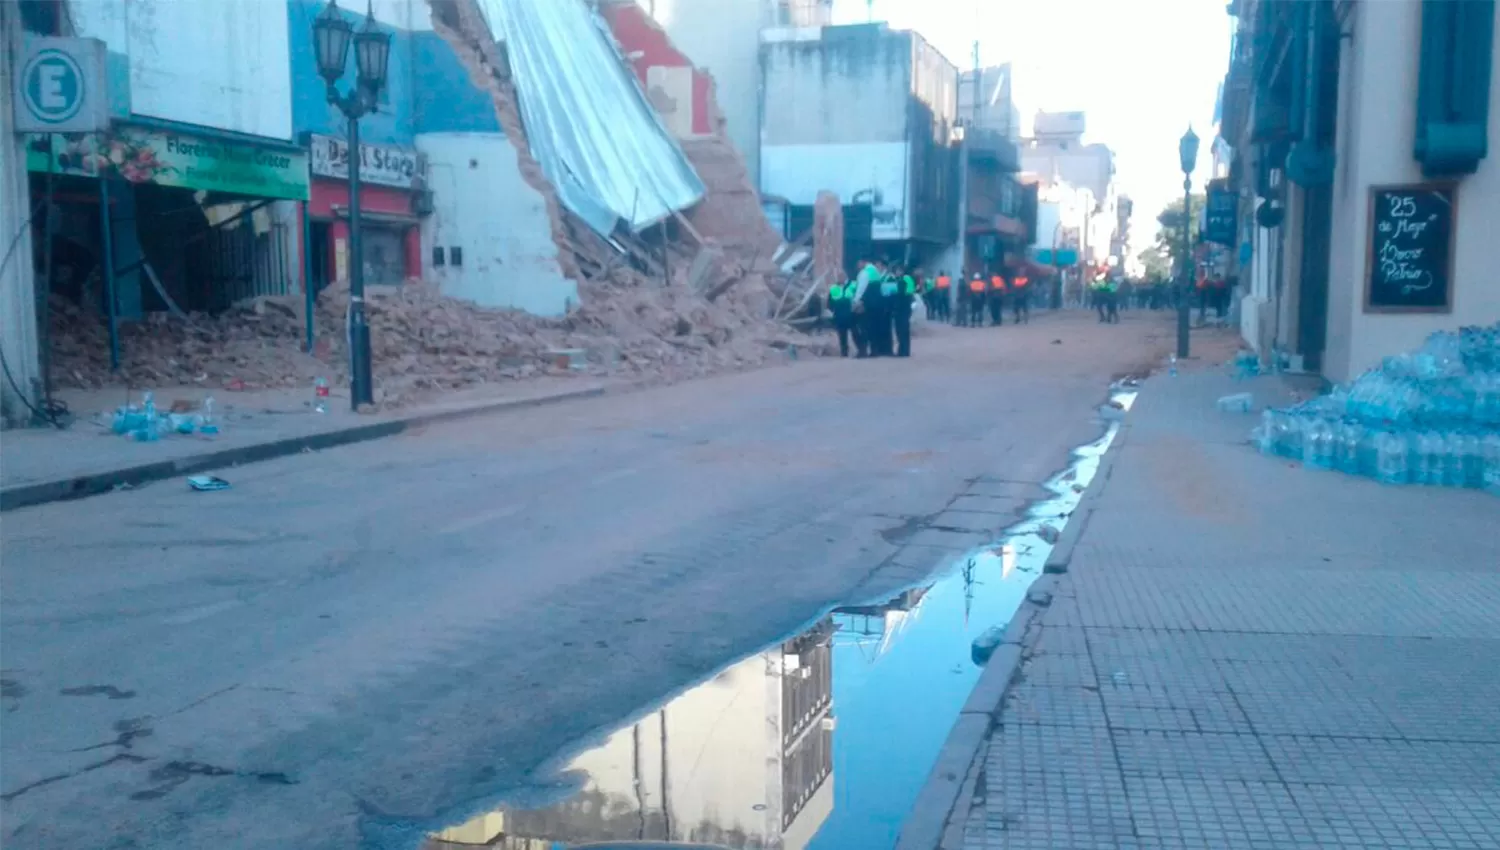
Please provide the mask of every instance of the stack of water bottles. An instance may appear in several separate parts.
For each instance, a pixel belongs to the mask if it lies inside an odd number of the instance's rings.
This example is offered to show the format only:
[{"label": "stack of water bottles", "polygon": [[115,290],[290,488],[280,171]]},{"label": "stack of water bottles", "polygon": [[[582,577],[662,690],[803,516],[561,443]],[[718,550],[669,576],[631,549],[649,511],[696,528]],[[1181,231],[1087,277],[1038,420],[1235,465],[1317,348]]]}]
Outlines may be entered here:
[{"label": "stack of water bottles", "polygon": [[1301,460],[1306,466],[1368,476],[1385,483],[1480,488],[1500,496],[1500,323],[1486,327],[1465,327],[1456,332],[1435,332],[1418,351],[1387,357],[1381,365],[1323,395],[1287,409],[1267,409],[1253,437],[1262,452]]}]

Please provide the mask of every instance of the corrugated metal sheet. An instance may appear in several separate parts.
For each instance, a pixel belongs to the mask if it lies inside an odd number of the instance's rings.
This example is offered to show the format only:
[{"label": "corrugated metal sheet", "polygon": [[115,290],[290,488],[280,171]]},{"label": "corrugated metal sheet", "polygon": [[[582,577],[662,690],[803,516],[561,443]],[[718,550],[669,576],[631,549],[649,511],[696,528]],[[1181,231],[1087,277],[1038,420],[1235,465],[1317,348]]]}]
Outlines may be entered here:
[{"label": "corrugated metal sheet", "polygon": [[559,194],[560,200],[599,233],[608,235],[621,219],[637,231],[699,201],[705,188],[674,139],[668,133],[623,60],[603,18],[581,0],[479,0],[495,37],[505,41],[531,150]]}]

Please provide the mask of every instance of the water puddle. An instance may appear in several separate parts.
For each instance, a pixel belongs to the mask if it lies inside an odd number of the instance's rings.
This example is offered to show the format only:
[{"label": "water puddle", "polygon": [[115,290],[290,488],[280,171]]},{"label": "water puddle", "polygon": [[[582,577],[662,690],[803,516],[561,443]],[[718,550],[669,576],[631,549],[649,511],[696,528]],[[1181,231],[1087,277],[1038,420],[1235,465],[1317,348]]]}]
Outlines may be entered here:
[{"label": "water puddle", "polygon": [[994,545],[966,555],[928,582],[872,604],[838,607],[796,636],[733,664],[567,760],[562,779],[578,790],[562,801],[540,807],[502,807],[427,838],[423,850],[481,846],[518,850],[552,850],[597,841],[701,842],[741,850],[834,850],[839,847],[884,850],[891,847],[981,669],[971,659],[971,644],[983,631],[1010,620],[1049,557],[1056,532],[1078,503],[1119,427],[1117,416],[1134,402],[1134,390],[1116,389],[1105,435],[1075,451],[1071,465],[1043,485],[1054,495],[1036,505]]}]

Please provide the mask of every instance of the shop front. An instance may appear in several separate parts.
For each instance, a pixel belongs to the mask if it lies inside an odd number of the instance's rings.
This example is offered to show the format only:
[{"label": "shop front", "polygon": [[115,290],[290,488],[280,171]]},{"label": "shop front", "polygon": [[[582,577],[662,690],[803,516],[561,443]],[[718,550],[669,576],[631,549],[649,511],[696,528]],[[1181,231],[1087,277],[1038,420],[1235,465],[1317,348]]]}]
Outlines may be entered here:
[{"label": "shop front", "polygon": [[38,234],[35,246],[50,294],[72,301],[79,309],[109,318],[113,362],[118,362],[116,324],[155,312],[220,311],[245,298],[293,293],[301,276],[296,264],[295,202],[308,198],[307,152],[288,144],[212,131],[185,132],[168,123],[117,123],[107,132],[88,134],[33,134],[23,139],[33,199],[49,200],[58,214],[48,236]]},{"label": "shop front", "polygon": [[[427,194],[423,191],[422,160],[414,149],[362,144],[360,165],[361,249],[365,285],[395,285],[421,276],[420,216],[425,212]],[[316,290],[331,281],[348,279],[350,262],[349,215],[350,206],[349,147],[344,140],[310,133],[308,145],[312,185],[306,212],[310,268]]]}]

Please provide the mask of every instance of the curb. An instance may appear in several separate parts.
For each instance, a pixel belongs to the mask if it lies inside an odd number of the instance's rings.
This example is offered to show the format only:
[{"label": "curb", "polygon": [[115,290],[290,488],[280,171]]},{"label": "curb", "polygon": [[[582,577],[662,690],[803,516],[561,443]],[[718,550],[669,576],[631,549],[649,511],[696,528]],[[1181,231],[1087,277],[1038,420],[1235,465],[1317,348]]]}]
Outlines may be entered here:
[{"label": "curb", "polygon": [[936,761],[903,826],[895,850],[959,850],[963,845],[965,824],[982,770],[984,745],[1003,714],[1006,693],[1018,677],[1036,626],[1057,592],[1101,492],[1111,476],[1117,455],[1126,443],[1131,420],[1124,418],[1112,442],[1101,458],[1098,469],[1049,556],[1042,575],[1036,578],[1007,626],[1002,641],[991,656],[940,751]]},{"label": "curb", "polygon": [[108,492],[122,486],[134,486],[173,477],[274,459],[310,450],[320,450],[393,436],[412,428],[492,413],[524,409],[572,400],[602,396],[607,388],[601,386],[519,399],[496,400],[463,407],[415,413],[407,416],[214,451],[204,454],[154,462],[67,478],[19,485],[0,490],[0,513],[58,501],[79,499]]}]

